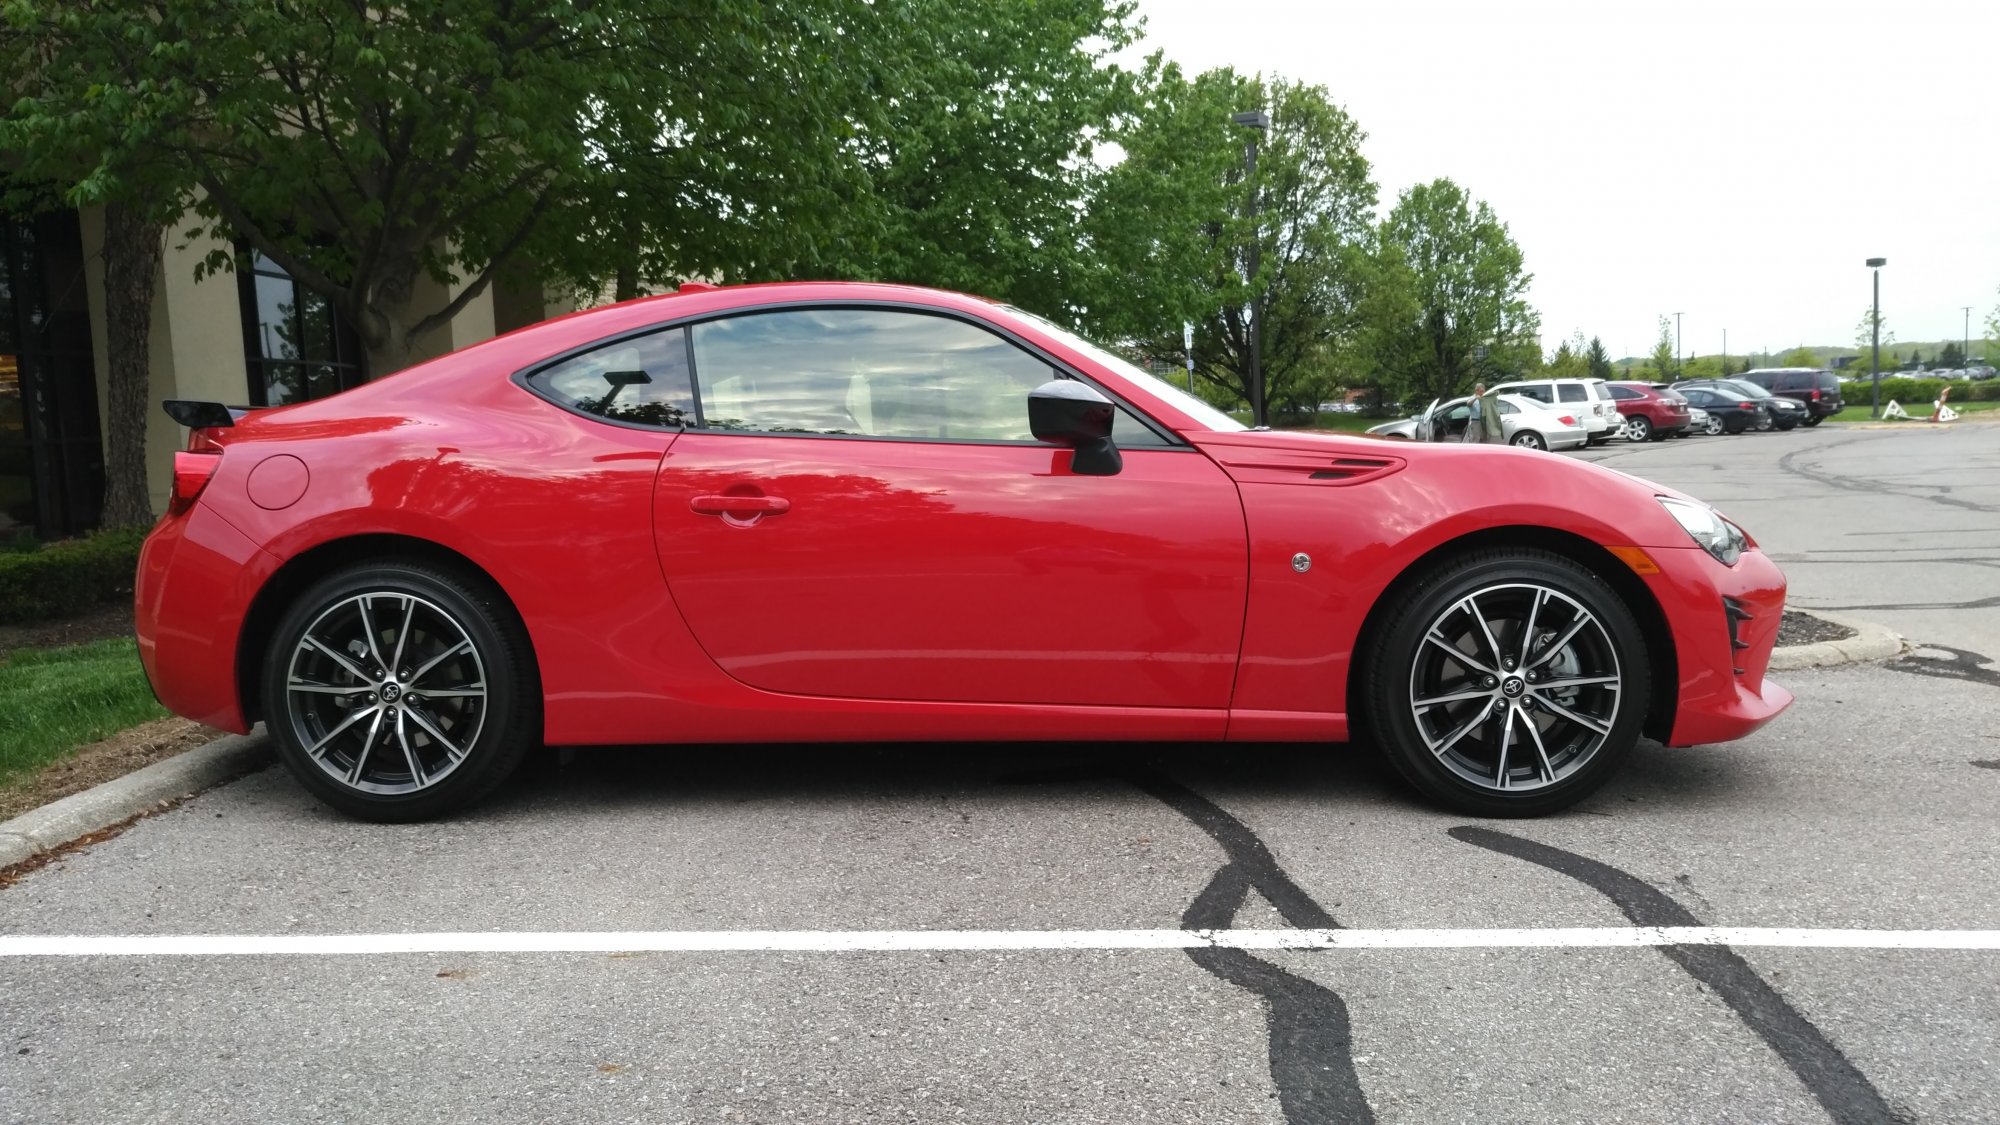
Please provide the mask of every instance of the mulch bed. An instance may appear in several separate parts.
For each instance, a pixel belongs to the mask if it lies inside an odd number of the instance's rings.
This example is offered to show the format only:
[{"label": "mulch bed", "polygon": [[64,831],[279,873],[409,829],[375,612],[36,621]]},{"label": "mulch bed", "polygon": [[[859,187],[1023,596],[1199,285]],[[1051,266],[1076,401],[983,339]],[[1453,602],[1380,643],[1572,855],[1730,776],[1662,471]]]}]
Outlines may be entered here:
[{"label": "mulch bed", "polygon": [[1832,623],[1804,612],[1787,609],[1783,613],[1776,643],[1781,648],[1823,642],[1843,640],[1857,635],[1857,631],[1849,627]]},{"label": "mulch bed", "polygon": [[146,722],[76,750],[71,756],[46,765],[0,790],[0,820],[5,820],[163,760],[222,736],[226,733],[177,716]]},{"label": "mulch bed", "polygon": [[84,643],[134,634],[133,609],[129,603],[115,603],[93,609],[83,614],[62,620],[23,625],[0,623],[0,660],[16,648],[45,647]]}]

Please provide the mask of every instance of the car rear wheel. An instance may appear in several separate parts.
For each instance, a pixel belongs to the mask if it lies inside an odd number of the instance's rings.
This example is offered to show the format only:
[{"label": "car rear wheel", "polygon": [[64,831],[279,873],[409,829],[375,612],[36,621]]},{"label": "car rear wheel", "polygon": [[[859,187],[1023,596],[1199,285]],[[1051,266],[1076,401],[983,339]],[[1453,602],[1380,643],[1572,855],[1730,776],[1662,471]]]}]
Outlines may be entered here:
[{"label": "car rear wheel", "polygon": [[1648,418],[1642,415],[1634,415],[1627,418],[1625,422],[1629,440],[1637,442],[1650,440],[1654,439],[1653,428]]},{"label": "car rear wheel", "polygon": [[1511,444],[1518,447],[1537,450],[1546,450],[1548,446],[1546,441],[1538,432],[1524,429],[1517,432],[1511,440]]},{"label": "car rear wheel", "polygon": [[539,693],[524,629],[502,598],[483,583],[424,563],[387,561],[348,568],[316,582],[284,613],[267,650],[263,688],[267,725],[282,760],[307,790],[343,814],[374,821],[401,822],[431,818],[472,804],[506,779],[540,737]]},{"label": "car rear wheel", "polygon": [[1470,553],[1438,567],[1399,595],[1369,653],[1364,720],[1397,771],[1426,795],[1456,811],[1483,816],[1533,816],[1569,807],[1602,785],[1631,751],[1648,708],[1651,680],[1646,646],[1635,619],[1616,593],[1591,570],[1566,557],[1527,548]]},{"label": "car rear wheel", "polygon": [[1725,429],[1725,425],[1718,416],[1711,413],[1704,428],[1704,432],[1711,436],[1721,435]]}]

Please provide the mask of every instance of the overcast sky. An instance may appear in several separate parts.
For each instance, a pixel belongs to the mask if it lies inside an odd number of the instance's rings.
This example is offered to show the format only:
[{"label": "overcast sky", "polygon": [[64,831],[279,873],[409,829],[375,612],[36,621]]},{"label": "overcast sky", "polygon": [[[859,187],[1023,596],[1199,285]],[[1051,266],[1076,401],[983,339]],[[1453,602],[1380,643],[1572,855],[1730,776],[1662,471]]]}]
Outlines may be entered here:
[{"label": "overcast sky", "polygon": [[1320,83],[1360,122],[1385,209],[1405,186],[1447,176],[1490,203],[1524,249],[1548,349],[1575,330],[1601,336],[1614,357],[1650,351],[1659,315],[1681,311],[1686,354],[1730,352],[1851,343],[1871,295],[1866,257],[1888,258],[1882,277],[1885,327],[1903,341],[1958,338],[1968,304],[1975,338],[2000,294],[2000,0],[1674,0],[1359,0],[1316,4],[1283,0],[1139,0],[1149,42],[1192,71],[1222,65]]}]

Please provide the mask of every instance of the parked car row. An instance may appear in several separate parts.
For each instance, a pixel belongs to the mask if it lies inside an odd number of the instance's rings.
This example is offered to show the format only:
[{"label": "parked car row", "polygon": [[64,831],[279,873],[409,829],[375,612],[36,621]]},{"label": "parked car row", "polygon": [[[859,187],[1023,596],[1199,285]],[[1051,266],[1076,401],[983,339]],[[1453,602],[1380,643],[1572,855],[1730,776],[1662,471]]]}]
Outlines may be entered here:
[{"label": "parked car row", "polygon": [[[1829,371],[1781,368],[1753,370],[1736,377],[1693,379],[1666,384],[1573,378],[1531,380],[1501,384],[1495,389],[1507,442],[1521,447],[1558,450],[1598,444],[1618,436],[1635,441],[1657,441],[1695,434],[1721,435],[1815,426],[1844,407],[1838,379]],[[1473,414],[1470,395],[1433,404],[1417,415],[1370,429],[1376,436],[1425,441],[1460,441]]]}]

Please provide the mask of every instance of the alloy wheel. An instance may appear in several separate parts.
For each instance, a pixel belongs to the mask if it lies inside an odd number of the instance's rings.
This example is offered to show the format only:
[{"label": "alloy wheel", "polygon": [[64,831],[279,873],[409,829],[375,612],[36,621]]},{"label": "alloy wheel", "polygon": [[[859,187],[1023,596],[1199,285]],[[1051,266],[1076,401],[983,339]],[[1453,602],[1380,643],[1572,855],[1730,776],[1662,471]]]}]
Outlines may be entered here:
[{"label": "alloy wheel", "polygon": [[1618,651],[1604,623],[1579,600],[1547,584],[1511,581],[1484,587],[1453,603],[1428,623],[1409,671],[1407,702],[1427,752],[1459,779],[1492,793],[1517,794],[1553,786],[1583,769],[1607,743],[1616,725],[1624,686]]},{"label": "alloy wheel", "polygon": [[385,590],[350,595],[321,612],[304,631],[290,657],[285,680],[285,713],[306,756],[322,771],[347,789],[378,795],[408,794],[431,787],[456,770],[476,743],[487,718],[488,694],[484,660],[465,626],[433,601],[403,591]]}]

